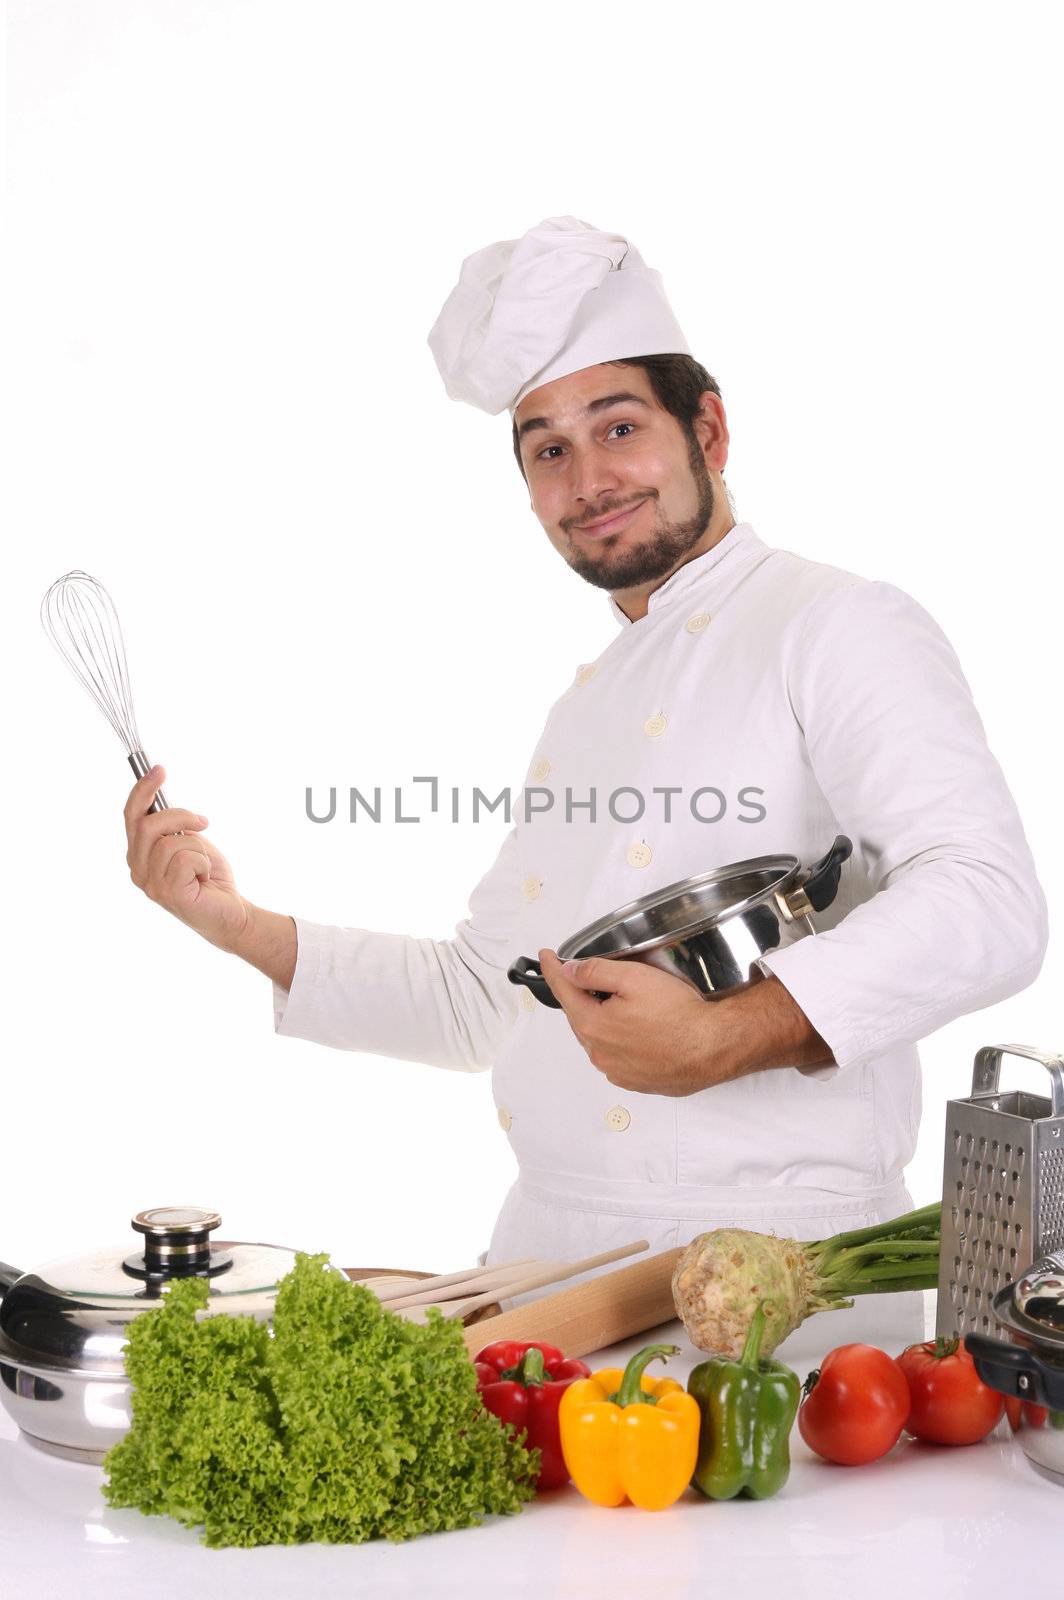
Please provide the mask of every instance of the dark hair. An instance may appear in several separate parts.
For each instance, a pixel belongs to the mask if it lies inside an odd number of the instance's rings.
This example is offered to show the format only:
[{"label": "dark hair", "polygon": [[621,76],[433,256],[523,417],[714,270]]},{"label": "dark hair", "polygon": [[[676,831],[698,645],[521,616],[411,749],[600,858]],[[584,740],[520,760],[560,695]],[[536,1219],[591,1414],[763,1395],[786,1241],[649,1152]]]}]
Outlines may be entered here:
[{"label": "dark hair", "polygon": [[[645,371],[655,396],[661,407],[677,419],[690,443],[698,444],[692,421],[698,413],[700,396],[707,390],[719,396],[721,392],[716,381],[703,365],[687,354],[658,354],[620,359],[609,364],[640,367]],[[521,474],[525,477],[519,443],[516,417],[513,422],[513,449]]]}]

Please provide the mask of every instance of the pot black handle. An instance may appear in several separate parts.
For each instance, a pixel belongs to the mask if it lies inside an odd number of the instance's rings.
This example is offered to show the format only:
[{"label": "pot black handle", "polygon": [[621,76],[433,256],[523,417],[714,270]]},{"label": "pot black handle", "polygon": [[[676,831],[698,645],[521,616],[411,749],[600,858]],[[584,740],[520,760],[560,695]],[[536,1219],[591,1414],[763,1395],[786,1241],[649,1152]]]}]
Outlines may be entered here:
[{"label": "pot black handle", "polygon": [[518,958],[508,967],[507,975],[510,982],[528,988],[542,1004],[555,1009],[562,1009],[561,1005],[554,995],[542,974],[538,961],[523,956]]},{"label": "pot black handle", "polygon": [[848,837],[840,835],[835,840],[829,851],[809,869],[808,876],[802,884],[802,889],[815,911],[823,911],[832,904],[838,892],[842,865],[852,854],[852,842]]},{"label": "pot black handle", "polygon": [[0,1261],[0,1300],[4,1293],[14,1285],[24,1274],[24,1270]]},{"label": "pot black handle", "polygon": [[982,1335],[970,1334],[965,1336],[965,1345],[983,1382],[998,1391],[1022,1400],[1044,1405],[1055,1413],[1064,1414],[1064,1370],[1046,1363],[1031,1349]]}]

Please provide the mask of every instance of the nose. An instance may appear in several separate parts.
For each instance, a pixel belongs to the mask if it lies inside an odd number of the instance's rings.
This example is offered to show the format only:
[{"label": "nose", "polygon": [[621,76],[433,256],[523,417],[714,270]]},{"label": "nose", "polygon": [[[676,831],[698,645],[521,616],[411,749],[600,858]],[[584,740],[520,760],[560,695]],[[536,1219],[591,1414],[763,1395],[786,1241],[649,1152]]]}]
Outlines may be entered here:
[{"label": "nose", "polygon": [[585,515],[589,506],[594,507],[601,498],[616,491],[624,481],[617,468],[616,459],[605,449],[594,444],[579,452],[574,462],[572,485],[574,496],[580,504],[578,513]]}]

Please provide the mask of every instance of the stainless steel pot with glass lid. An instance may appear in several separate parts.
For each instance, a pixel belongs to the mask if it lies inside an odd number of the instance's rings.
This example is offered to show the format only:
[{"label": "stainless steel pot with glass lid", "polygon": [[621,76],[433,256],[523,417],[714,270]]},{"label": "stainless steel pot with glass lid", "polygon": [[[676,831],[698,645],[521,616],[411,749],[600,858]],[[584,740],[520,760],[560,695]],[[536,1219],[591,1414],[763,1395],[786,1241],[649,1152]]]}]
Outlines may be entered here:
[{"label": "stainless steel pot with glass lid", "polygon": [[222,1221],[217,1213],[193,1207],[162,1207],[137,1213],[131,1225],[142,1236],[142,1247],[124,1255],[121,1247],[52,1262],[30,1273],[0,1264],[0,1401],[32,1444],[68,1458],[97,1463],[130,1427],[130,1383],[125,1374],[123,1351],[130,1321],[159,1304],[166,1284],[177,1277],[200,1276],[209,1280],[209,1309],[271,1320],[279,1280],[295,1265],[295,1252],[269,1245],[245,1243],[218,1244],[208,1236]]},{"label": "stainless steel pot with glass lid", "polygon": [[[707,998],[716,998],[747,981],[758,957],[780,945],[785,927],[800,936],[817,932],[811,914],[825,910],[837,896],[842,864],[852,854],[851,840],[839,835],[825,856],[808,868],[794,855],[773,855],[745,860],[670,884],[622,907],[567,938],[557,947],[559,959],[638,959],[686,980]],[[560,1008],[535,959],[519,956],[508,969],[509,981],[527,987],[546,1006]]]}]

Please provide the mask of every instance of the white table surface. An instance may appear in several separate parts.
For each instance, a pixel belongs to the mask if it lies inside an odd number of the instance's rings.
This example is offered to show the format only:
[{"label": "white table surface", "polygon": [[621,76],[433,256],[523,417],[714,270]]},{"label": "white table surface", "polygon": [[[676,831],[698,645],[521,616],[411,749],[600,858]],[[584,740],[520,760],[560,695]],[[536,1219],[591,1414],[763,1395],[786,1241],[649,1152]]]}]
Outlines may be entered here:
[{"label": "white table surface", "polygon": [[[0,1596],[2,1600],[151,1599],[166,1597],[220,1600],[368,1595],[534,1595],[545,1600],[697,1595],[709,1600],[779,1597],[783,1600],[992,1600],[1031,1586],[1020,1579],[1022,1550],[1048,1578],[1034,1586],[1047,1595],[1059,1593],[1064,1540],[1064,1490],[1034,1471],[1003,1424],[978,1446],[948,1451],[904,1440],[879,1462],[864,1468],[836,1468],[816,1458],[793,1431],[791,1479],[772,1501],[710,1502],[691,1489],[670,1509],[658,1512],[592,1506],[571,1486],[536,1499],[515,1516],[489,1518],[480,1527],[421,1537],[405,1543],[209,1550],[174,1521],[106,1508],[101,1496],[102,1470],[56,1459],[28,1445],[0,1410]],[[870,1332],[842,1321],[852,1313],[814,1316],[788,1343],[785,1355],[802,1376],[834,1345]],[[619,1364],[651,1339],[678,1343],[683,1351],[663,1369],[682,1380],[701,1357],[677,1321],[588,1359],[591,1366]]]}]

